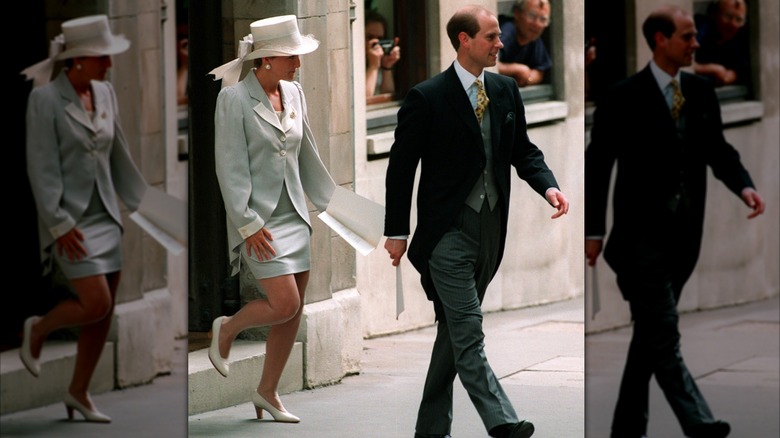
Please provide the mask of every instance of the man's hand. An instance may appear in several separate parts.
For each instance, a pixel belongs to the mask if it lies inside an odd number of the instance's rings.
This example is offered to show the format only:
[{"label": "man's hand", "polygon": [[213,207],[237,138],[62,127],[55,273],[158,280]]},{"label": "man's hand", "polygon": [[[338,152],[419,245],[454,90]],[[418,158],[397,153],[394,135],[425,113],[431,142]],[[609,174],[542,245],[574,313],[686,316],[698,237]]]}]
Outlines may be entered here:
[{"label": "man's hand", "polygon": [[765,202],[755,189],[748,187],[742,190],[741,196],[743,200],[753,211],[747,216],[750,220],[751,219],[756,217],[763,213],[765,209]]},{"label": "man's hand", "polygon": [[387,238],[384,247],[388,252],[392,261],[392,266],[398,266],[402,257],[406,251],[407,247],[407,239],[399,239]]},{"label": "man's hand", "polygon": [[585,239],[585,253],[588,266],[594,266],[596,263],[596,261],[602,250],[603,244],[603,239]]},{"label": "man's hand", "polygon": [[557,209],[556,213],[551,216],[552,220],[568,213],[569,207],[569,203],[564,194],[555,188],[550,188],[545,194],[548,201],[551,205]]}]

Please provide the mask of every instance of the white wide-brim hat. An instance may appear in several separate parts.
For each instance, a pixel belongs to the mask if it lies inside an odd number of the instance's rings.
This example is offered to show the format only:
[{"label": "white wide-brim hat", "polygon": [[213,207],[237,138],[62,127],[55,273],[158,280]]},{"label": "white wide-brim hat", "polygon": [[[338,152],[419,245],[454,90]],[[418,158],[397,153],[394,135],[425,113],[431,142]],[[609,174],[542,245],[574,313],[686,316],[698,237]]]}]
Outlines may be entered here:
[{"label": "white wide-brim hat", "polygon": [[67,21],[62,24],[62,34],[64,38],[64,50],[55,58],[59,60],[80,57],[114,55],[126,51],[130,46],[130,42],[122,35],[113,35],[109,27],[107,15],[91,15]]},{"label": "white wide-brim hat", "polygon": [[303,35],[299,32],[296,15],[285,15],[254,21],[250,26],[252,41],[254,50],[248,54],[245,60],[267,57],[280,56],[302,55],[312,52],[318,48],[320,42],[310,35]]},{"label": "white wide-brim hat", "polygon": [[49,82],[55,61],[81,57],[97,57],[114,55],[126,51],[130,46],[130,42],[122,35],[113,35],[109,27],[107,15],[90,15],[66,21],[61,24],[62,32],[51,40],[48,58],[25,69],[21,72],[28,79],[34,79],[34,86],[37,87]]},{"label": "white wide-brim hat", "polygon": [[215,74],[215,80],[222,79],[222,87],[237,83],[242,70],[242,66],[244,61],[267,57],[301,55],[312,52],[318,48],[320,42],[311,35],[302,35],[299,30],[296,15],[284,15],[254,21],[250,26],[251,33],[239,41],[237,58],[212,70],[210,74]]}]

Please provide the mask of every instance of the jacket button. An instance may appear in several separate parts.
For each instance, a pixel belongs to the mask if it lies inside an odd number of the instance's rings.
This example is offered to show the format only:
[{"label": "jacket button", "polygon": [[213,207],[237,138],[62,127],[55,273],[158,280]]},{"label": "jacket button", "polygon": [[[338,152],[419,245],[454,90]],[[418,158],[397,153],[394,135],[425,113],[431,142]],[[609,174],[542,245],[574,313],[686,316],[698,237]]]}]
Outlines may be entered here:
[{"label": "jacket button", "polygon": [[286,157],[286,150],[281,150],[280,152],[280,156],[284,157],[285,155]]}]

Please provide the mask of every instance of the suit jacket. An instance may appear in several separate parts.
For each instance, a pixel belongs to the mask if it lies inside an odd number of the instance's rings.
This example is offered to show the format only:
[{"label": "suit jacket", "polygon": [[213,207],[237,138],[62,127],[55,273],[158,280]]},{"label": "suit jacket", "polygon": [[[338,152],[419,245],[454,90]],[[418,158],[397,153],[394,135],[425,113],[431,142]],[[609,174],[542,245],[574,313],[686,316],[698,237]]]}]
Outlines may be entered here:
[{"label": "suit jacket", "polygon": [[280,121],[255,75],[250,73],[239,83],[221,89],[217,99],[215,115],[215,160],[216,172],[226,210],[229,255],[233,276],[240,271],[240,243],[263,227],[273,213],[285,185],[297,212],[311,225],[304,192],[319,211],[325,210],[335,189],[335,184],[319,156],[315,140],[310,128],[304,94],[298,82],[280,81],[284,110]]},{"label": "suit jacket", "polygon": [[585,156],[585,235],[606,235],[606,212],[613,165],[617,162],[617,171],[613,193],[613,221],[603,256],[616,272],[637,258],[631,255],[638,236],[661,235],[670,231],[663,228],[674,215],[685,215],[684,220],[675,222],[684,224],[686,240],[678,242],[670,251],[682,251],[689,271],[695,264],[701,243],[706,193],[707,167],[737,195],[746,187],[753,187],[750,176],[741,163],[739,153],[724,138],[719,103],[713,88],[708,81],[692,74],[682,72],[681,87],[685,100],[682,111],[683,129],[680,136],[662,93],[649,67],[617,84],[597,105],[589,144]]},{"label": "suit jacket", "polygon": [[[443,72],[417,85],[409,91],[399,111],[394,143],[391,149],[386,177],[386,203],[385,236],[410,235],[411,202],[418,163],[421,167],[417,198],[417,225],[408,250],[408,258],[421,275],[421,281],[429,299],[434,300],[436,296],[428,271],[428,261],[433,250],[464,204],[467,197],[486,166],[486,155],[479,126],[467,94],[459,80],[453,65]],[[490,114],[494,172],[499,195],[498,207],[501,212],[500,242],[496,267],[500,264],[505,244],[511,183],[511,166],[515,167],[517,174],[542,196],[548,188],[558,186],[553,174],[546,164],[542,151],[528,139],[523,103],[516,83],[510,78],[485,71],[484,83],[490,102],[488,108]]]},{"label": "suit jacket", "polygon": [[130,156],[119,118],[117,101],[111,82],[92,81],[95,119],[90,120],[64,70],[52,82],[32,90],[28,98],[26,117],[26,148],[27,170],[39,218],[39,239],[42,260],[46,265],[53,242],[74,227],[88,206],[95,188],[112,218],[121,225],[121,218],[117,194],[131,211],[136,210],[147,188],[146,182]]}]

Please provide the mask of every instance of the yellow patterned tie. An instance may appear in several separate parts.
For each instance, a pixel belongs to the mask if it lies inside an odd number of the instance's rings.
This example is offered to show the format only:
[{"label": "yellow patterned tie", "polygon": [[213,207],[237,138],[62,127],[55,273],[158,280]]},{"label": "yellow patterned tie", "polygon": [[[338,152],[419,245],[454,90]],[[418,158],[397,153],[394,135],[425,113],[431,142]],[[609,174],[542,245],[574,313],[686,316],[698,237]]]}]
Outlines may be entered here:
[{"label": "yellow patterned tie", "polygon": [[480,124],[482,122],[485,110],[489,102],[489,98],[487,96],[483,84],[478,78],[475,82],[477,89],[477,104],[475,109],[475,113]]},{"label": "yellow patterned tie", "polygon": [[671,114],[674,120],[678,119],[685,100],[681,92],[679,85],[675,79],[671,80],[670,84],[673,89],[673,93],[671,110]]}]

